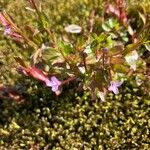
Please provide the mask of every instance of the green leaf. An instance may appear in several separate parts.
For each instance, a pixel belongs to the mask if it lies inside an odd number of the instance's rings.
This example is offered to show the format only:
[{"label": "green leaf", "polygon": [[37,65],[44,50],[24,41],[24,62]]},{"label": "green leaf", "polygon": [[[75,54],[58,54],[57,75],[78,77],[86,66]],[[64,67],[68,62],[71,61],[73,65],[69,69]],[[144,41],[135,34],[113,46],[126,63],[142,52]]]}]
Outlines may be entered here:
[{"label": "green leaf", "polygon": [[91,48],[94,50],[93,48],[97,46],[102,44],[103,41],[104,43],[105,39],[106,41],[107,35],[103,33],[99,35],[97,36],[98,35],[94,35],[94,37],[91,43]]},{"label": "green leaf", "polygon": [[118,25],[119,25],[116,19],[110,18],[110,19],[102,24],[102,26],[103,30],[108,32],[112,30],[113,28],[118,29]]},{"label": "green leaf", "polygon": [[58,46],[64,54],[66,56],[73,53],[74,52],[73,49],[72,45],[67,43],[65,43],[61,41],[58,43]]},{"label": "green leaf", "polygon": [[146,17],[144,16],[145,15],[139,12],[139,15],[142,20],[144,25],[146,24]]},{"label": "green leaf", "polygon": [[118,73],[127,73],[129,71],[129,67],[125,66],[126,65],[117,64],[115,65],[114,66],[114,71]]},{"label": "green leaf", "polygon": [[27,66],[27,64],[21,59],[23,58],[18,57],[14,57],[15,61],[21,65],[21,66],[26,68]]},{"label": "green leaf", "polygon": [[107,35],[102,33],[102,34],[99,35],[96,39],[98,42],[99,43],[103,41],[104,41],[107,36]]},{"label": "green leaf", "polygon": [[145,43],[147,44],[144,44],[145,48],[149,51],[150,51],[150,44],[149,43]]},{"label": "green leaf", "polygon": [[46,49],[43,54],[43,57],[45,60],[52,61],[58,58],[59,56],[60,58],[60,52],[59,54],[57,50],[53,48],[48,48],[50,49]]},{"label": "green leaf", "polygon": [[49,27],[49,23],[48,18],[44,12],[41,12],[40,15],[40,19],[38,23],[40,24],[38,24],[41,29],[45,28],[43,29],[45,29]]},{"label": "green leaf", "polygon": [[117,45],[115,46],[111,48],[110,48],[109,52],[109,56],[115,55],[119,52],[120,54],[124,49],[123,45]]},{"label": "green leaf", "polygon": [[113,40],[112,40],[110,35],[107,39],[107,47],[110,48],[113,46]]},{"label": "green leaf", "polygon": [[128,42],[129,41],[128,37],[124,36],[122,37],[123,41]]},{"label": "green leaf", "polygon": [[106,23],[104,23],[103,22],[102,27],[103,30],[108,32],[111,31],[111,27]]},{"label": "green leaf", "polygon": [[117,22],[115,19],[111,18],[108,20],[108,23],[110,27],[110,28],[114,28],[116,26]]},{"label": "green leaf", "polygon": [[131,52],[135,50],[140,47],[143,43],[144,39],[137,41],[136,43],[130,44],[127,45],[123,54],[124,56],[130,52]]}]

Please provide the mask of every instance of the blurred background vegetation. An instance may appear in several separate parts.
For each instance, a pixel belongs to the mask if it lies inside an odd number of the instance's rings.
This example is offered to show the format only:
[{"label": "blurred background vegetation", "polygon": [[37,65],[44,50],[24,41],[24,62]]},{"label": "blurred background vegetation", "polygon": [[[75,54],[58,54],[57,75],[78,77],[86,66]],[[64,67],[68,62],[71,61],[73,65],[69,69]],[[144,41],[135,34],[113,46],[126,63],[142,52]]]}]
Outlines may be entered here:
[{"label": "blurred background vegetation", "polygon": [[[72,89],[70,84],[64,91],[66,91],[61,96],[56,98],[50,91],[48,88],[43,87],[43,85],[29,78],[18,75],[15,69],[15,62],[13,57],[17,55],[21,55],[22,48],[17,45],[3,36],[2,28],[0,28],[0,87],[5,84],[8,88],[5,91],[5,93],[0,93],[4,98],[0,98],[0,149],[5,150],[16,150],[27,149],[36,150],[40,149],[49,150],[70,150],[68,149],[75,150],[106,150],[104,149],[113,150],[120,149],[131,150],[133,149],[146,150],[150,149],[149,131],[150,125],[150,95],[145,93],[143,86],[135,86],[135,76],[132,77],[125,82],[121,90],[121,94],[115,96],[112,94],[108,95],[106,102],[103,103],[98,100],[92,102],[88,93],[75,93],[74,89]],[[100,23],[103,15],[104,3],[106,1],[100,0],[41,0],[37,1],[39,6],[43,9],[47,16],[49,21],[49,28],[53,29],[58,35],[63,32],[66,25],[74,23],[83,26],[85,30],[88,28],[88,21],[93,10],[96,11],[95,21]],[[0,10],[6,10],[17,24],[20,28],[25,28],[29,25],[36,27],[37,25],[36,21],[37,17],[33,11],[28,9],[29,6],[26,0],[0,0]],[[127,9],[131,15],[135,13],[136,14],[141,5],[143,5],[148,15],[150,15],[150,0],[145,0],[137,1],[133,0],[129,0]],[[7,99],[7,96],[11,97],[17,101]],[[23,96],[19,98],[18,93]],[[12,85],[15,92],[11,89]],[[99,26],[95,28],[98,30]]]}]

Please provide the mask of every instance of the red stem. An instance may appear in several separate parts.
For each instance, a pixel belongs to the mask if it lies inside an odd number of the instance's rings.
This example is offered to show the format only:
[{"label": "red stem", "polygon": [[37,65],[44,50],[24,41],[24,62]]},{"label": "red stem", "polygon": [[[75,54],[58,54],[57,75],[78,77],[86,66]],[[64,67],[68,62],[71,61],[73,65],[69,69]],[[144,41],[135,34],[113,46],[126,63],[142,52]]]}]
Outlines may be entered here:
[{"label": "red stem", "polygon": [[71,77],[66,80],[62,82],[62,85],[67,83],[76,79],[76,77]]}]

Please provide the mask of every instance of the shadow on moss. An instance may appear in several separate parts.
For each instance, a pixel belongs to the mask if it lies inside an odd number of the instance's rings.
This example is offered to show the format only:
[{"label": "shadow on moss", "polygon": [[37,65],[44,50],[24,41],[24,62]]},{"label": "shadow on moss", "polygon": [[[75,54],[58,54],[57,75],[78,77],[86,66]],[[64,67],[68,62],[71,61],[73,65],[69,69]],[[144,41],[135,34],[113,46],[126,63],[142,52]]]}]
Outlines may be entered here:
[{"label": "shadow on moss", "polygon": [[1,101],[0,107],[1,111],[0,117],[1,122],[0,127],[0,134],[2,137],[0,141],[0,147],[6,149],[28,149],[32,147],[39,149],[96,149],[145,149],[145,150],[149,148],[149,110],[150,112],[148,101],[149,97],[148,95],[136,96],[137,93],[133,91],[127,92],[132,84],[125,83],[120,95],[115,96],[111,94],[107,97],[107,101],[102,103],[100,100],[92,101],[88,93],[84,93],[79,95],[74,93],[74,91],[69,87],[65,89],[64,94],[57,98],[51,93],[49,88],[43,88],[43,85],[38,85],[38,87],[30,81],[32,92],[28,96],[26,95],[27,102],[18,105],[14,102],[6,101]]}]

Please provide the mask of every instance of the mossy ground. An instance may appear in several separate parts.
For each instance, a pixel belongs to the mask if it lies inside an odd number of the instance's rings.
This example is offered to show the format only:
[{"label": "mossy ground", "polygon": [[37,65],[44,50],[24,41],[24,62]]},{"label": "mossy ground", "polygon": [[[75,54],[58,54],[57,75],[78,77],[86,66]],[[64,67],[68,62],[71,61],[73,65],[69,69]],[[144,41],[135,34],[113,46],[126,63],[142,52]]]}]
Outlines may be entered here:
[{"label": "mossy ground", "polygon": [[[26,149],[63,150],[118,150],[146,150],[150,149],[149,131],[150,127],[150,120],[149,116],[150,112],[150,94],[145,94],[142,87],[138,87],[134,85],[134,79],[123,84],[122,88],[120,90],[120,94],[116,96],[112,94],[108,95],[106,102],[101,102],[100,100],[92,101],[88,93],[87,92],[81,93],[77,92],[70,86],[66,87],[62,95],[57,97],[51,93],[50,89],[35,81],[27,78],[20,78],[13,69],[13,55],[20,49],[15,45],[10,48],[8,44],[11,42],[4,39],[3,35],[0,35],[1,40],[0,43],[0,53],[2,58],[0,62],[1,67],[0,72],[0,82],[6,84],[10,84],[14,86],[20,86],[24,88],[20,92],[25,96],[25,101],[19,104],[14,101],[0,99],[0,149],[5,150],[22,150]],[[43,7],[45,8],[50,19],[50,27],[54,29],[56,32],[61,33],[65,25],[72,23],[86,24],[86,18],[88,18],[92,9],[95,8],[101,13],[102,12],[103,4],[101,0],[80,0],[76,1],[72,0],[52,1],[41,0]],[[20,0],[18,4],[18,0],[10,1],[0,0],[1,8],[5,8],[14,18],[19,26],[23,26],[27,23],[36,23],[34,14],[25,10],[26,3],[25,0]]]}]

